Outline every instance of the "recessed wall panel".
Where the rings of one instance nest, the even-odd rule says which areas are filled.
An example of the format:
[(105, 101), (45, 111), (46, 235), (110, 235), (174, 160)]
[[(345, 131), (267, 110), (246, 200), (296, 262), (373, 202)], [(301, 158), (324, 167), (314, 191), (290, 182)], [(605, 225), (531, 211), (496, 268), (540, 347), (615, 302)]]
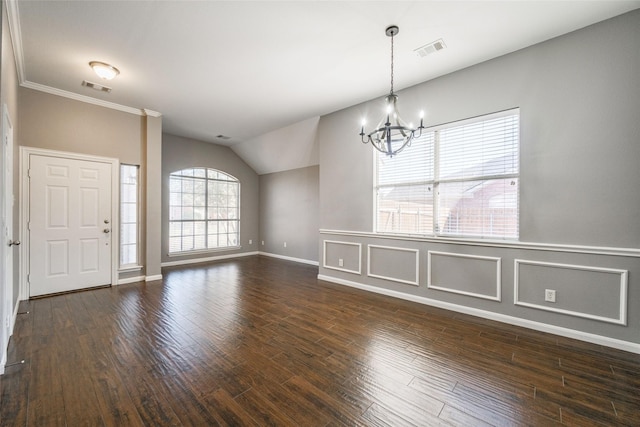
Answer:
[(501, 300), (501, 259), (496, 257), (490, 257), (443, 252), (429, 251), (427, 256), (428, 260), (428, 288), (448, 292), (499, 301)]
[(358, 243), (323, 240), (323, 267), (331, 269), (338, 270), (354, 274), (361, 274), (362, 254), (362, 245)]
[(414, 249), (401, 248), (385, 246), (372, 245), (368, 245), (368, 255), (367, 260), (368, 276), (418, 286), (419, 284), (419, 251)]
[[(524, 260), (515, 259), (514, 303), (518, 305), (613, 323), (626, 324), (627, 290), (628, 271), (624, 270), (605, 268), (594, 266), (583, 266)], [(556, 302), (545, 301), (545, 293), (547, 289), (555, 291)]]

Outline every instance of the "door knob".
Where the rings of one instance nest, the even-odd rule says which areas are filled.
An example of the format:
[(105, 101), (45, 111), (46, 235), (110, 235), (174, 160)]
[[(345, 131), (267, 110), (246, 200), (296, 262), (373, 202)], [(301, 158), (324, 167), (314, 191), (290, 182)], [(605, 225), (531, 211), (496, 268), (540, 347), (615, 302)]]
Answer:
[(106, 228), (102, 231), (106, 234), (110, 233), (110, 229)]
[(8, 244), (9, 247), (14, 246), (18, 246), (22, 243), (18, 240), (14, 240), (16, 241), (10, 240)]

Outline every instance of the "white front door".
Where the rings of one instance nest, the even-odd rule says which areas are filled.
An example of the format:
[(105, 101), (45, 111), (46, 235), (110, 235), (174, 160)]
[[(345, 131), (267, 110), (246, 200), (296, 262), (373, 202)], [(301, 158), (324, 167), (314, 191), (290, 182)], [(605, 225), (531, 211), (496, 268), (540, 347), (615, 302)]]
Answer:
[(112, 205), (112, 167), (111, 163), (38, 155), (31, 155), (29, 163), (29, 273), (28, 277), (30, 297), (111, 284), (112, 258)]

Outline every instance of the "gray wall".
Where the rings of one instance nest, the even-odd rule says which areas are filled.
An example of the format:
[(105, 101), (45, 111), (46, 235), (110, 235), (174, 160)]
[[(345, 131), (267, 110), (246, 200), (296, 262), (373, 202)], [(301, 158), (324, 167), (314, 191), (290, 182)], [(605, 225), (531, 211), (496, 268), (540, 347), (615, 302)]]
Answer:
[[(34, 90), (20, 87), (18, 92), (19, 100), (18, 112), (20, 119), (18, 130), (20, 145), (45, 149), (116, 158), (121, 162), (140, 166), (141, 180), (141, 212), (153, 211), (157, 218), (160, 211), (160, 200), (154, 188), (160, 174), (155, 166), (147, 167), (147, 154), (152, 153), (150, 160), (159, 163), (161, 128), (161, 118), (132, 114)], [(153, 268), (148, 273), (144, 267), (142, 271), (120, 272), (120, 279), (160, 274), (160, 260), (157, 251), (147, 254), (146, 245), (159, 246), (160, 231), (159, 223), (148, 223), (145, 215), (140, 216), (140, 262), (145, 268), (148, 264)], [(153, 197), (147, 197), (147, 180)], [(149, 181), (146, 175), (150, 170), (155, 173)], [(19, 181), (19, 172), (16, 166), (16, 181)], [(155, 125), (147, 129), (149, 120)]]
[[(260, 251), (272, 254), (300, 259), (307, 261), (318, 262), (318, 249), (317, 240), (319, 220), (319, 166), (312, 166), (283, 172), (260, 175)], [(286, 241), (287, 247), (283, 247)]]
[[(258, 251), (259, 223), (258, 209), (259, 203), (259, 179), (257, 174), (239, 157), (228, 147), (213, 144), (176, 136), (164, 133), (162, 143), (162, 200), (169, 201), (169, 176), (173, 172), (192, 167), (205, 167), (217, 169), (227, 173), (239, 179), (241, 186), (241, 219), (240, 237), (241, 249), (211, 252), (169, 257), (168, 252), (169, 220), (169, 207), (167, 202), (162, 204), (162, 262), (174, 262)], [(251, 239), (253, 244), (248, 244)]]
[(145, 137), (144, 121), (142, 116), (99, 106), (26, 88), (19, 87), (19, 113), (21, 118), (20, 135), (20, 145), (39, 148), (116, 158), (124, 163), (138, 165), (142, 163), (143, 138)]
[[(320, 277), (371, 286), (377, 289), (449, 303), (636, 343), (640, 342), (640, 193), (636, 187), (640, 181), (640, 48), (640, 9), (526, 49), (436, 79), (400, 92), (399, 101), (406, 120), (420, 109), (426, 110), (425, 124), (429, 126), (516, 107), (520, 108), (521, 134), (520, 241), (540, 244), (508, 248), (487, 244), (446, 244), (446, 239), (380, 239), (373, 235), (373, 148), (360, 143), (358, 136), (360, 118), (369, 115), (369, 122), (376, 122), (373, 111), (381, 111), (379, 99), (322, 117), (319, 126), (320, 174), (320, 250), (324, 249), (326, 240), (349, 243), (351, 257), (358, 257), (356, 243), (362, 250), (361, 260), (343, 260), (343, 265), (362, 264), (362, 270), (340, 268), (333, 254), (320, 262)], [(568, 314), (561, 314), (515, 304), (515, 260), (520, 258), (553, 263), (628, 270), (628, 327)], [(476, 258), (446, 258), (447, 265), (455, 264), (462, 268), (477, 268), (466, 261), (484, 256), (500, 259), (502, 299), (497, 301), (428, 288), (428, 251), (466, 254)], [(367, 275), (370, 244), (418, 250), (419, 266), (418, 287)], [(551, 268), (563, 282), (575, 280), (559, 293), (564, 299), (546, 308), (573, 310), (574, 305), (565, 298), (580, 299), (579, 313), (597, 315), (602, 293), (597, 280), (582, 282), (582, 274), (573, 275), (556, 266)], [(535, 295), (542, 292), (550, 272), (525, 266), (521, 272), (540, 277), (538, 281), (521, 277), (519, 284), (540, 287)], [(622, 255), (605, 250), (606, 255), (589, 255), (600, 247), (629, 248)], [(455, 283), (474, 279), (470, 276), (451, 278)], [(616, 291), (609, 294), (618, 303), (622, 297)], [(478, 285), (477, 292), (486, 293), (487, 287)], [(460, 288), (472, 292), (475, 287), (466, 285)], [(616, 280), (605, 280), (615, 288)], [(546, 286), (561, 286), (559, 281)], [(376, 263), (377, 270), (385, 269)]]

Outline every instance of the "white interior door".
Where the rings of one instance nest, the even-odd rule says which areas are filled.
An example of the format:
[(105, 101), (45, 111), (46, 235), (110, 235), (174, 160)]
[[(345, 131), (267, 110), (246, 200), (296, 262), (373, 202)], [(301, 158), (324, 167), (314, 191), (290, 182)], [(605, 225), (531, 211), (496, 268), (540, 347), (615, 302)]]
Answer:
[(1, 321), (0, 334), (0, 374), (3, 373), (8, 342), (12, 332), (13, 306), (13, 247), (20, 242), (13, 241), (13, 207), (14, 203), (13, 190), (13, 130), (5, 104), (3, 108), (2, 137), (2, 159), (0, 159), (0, 188), (2, 192), (0, 198), (0, 221), (2, 237), (2, 244), (0, 244), (0, 317)]
[(37, 155), (31, 155), (29, 162), (29, 295), (36, 296), (111, 284), (112, 242), (112, 205), (112, 164), (92, 161)]

